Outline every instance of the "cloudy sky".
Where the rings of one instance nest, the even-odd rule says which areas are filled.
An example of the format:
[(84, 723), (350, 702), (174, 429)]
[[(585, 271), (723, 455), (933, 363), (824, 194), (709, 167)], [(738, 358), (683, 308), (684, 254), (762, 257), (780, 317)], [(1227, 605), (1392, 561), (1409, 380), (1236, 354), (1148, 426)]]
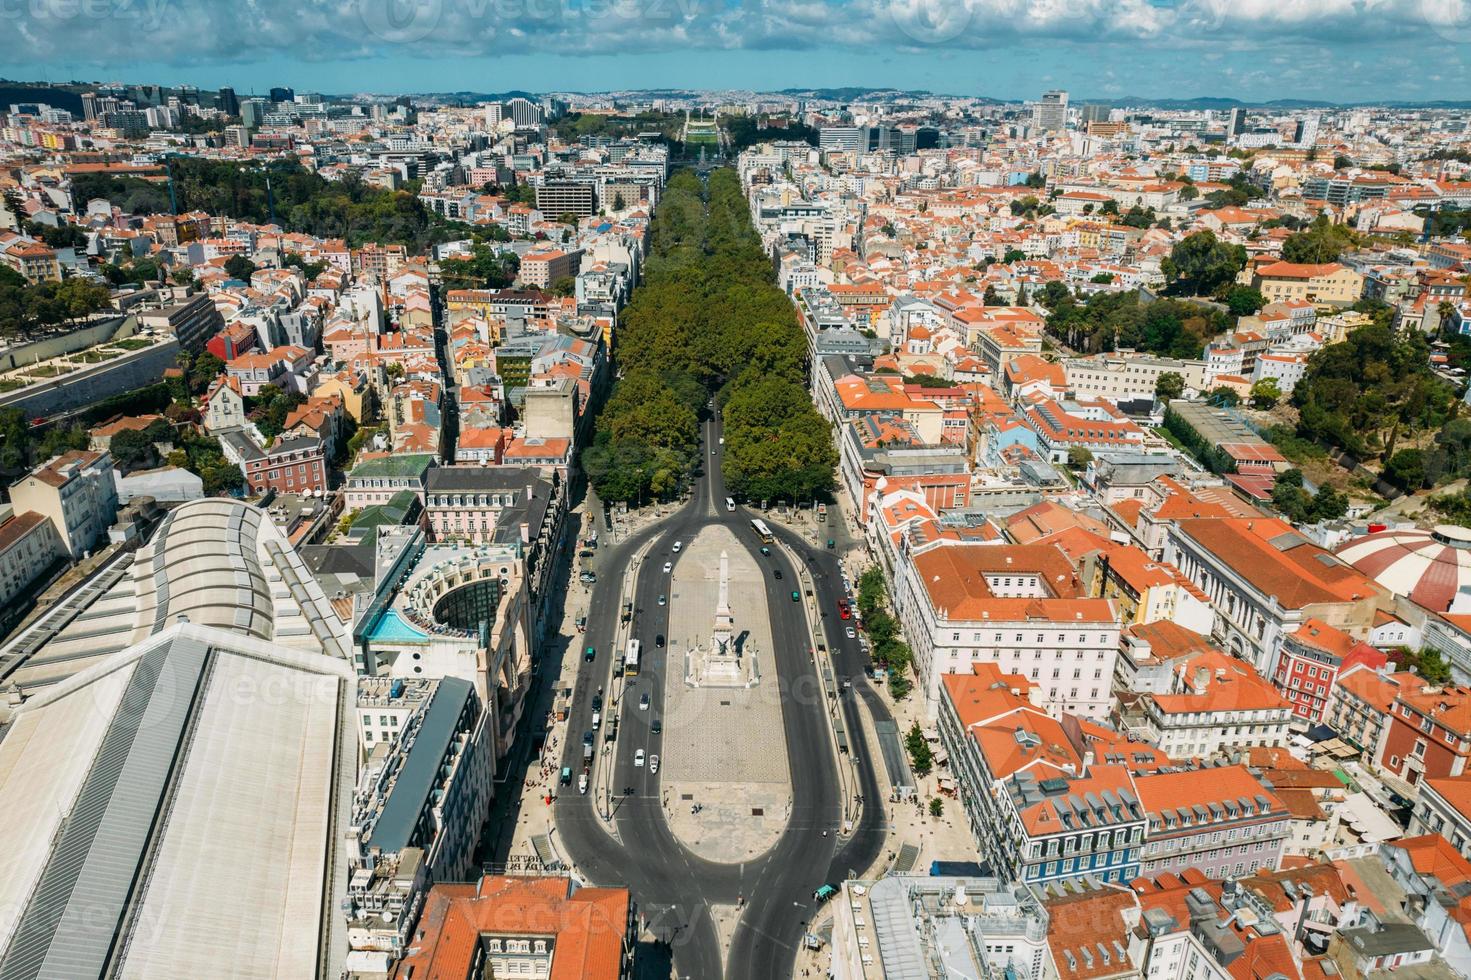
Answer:
[(1245, 99), (1318, 98), (1340, 101), (1471, 99), (1466, 53), (1471, 42), (1471, 0), (0, 0), (0, 75), (23, 79), (121, 81), (231, 85), (243, 93), (279, 84), (332, 93), (526, 89), (535, 91), (670, 87), (897, 86), (960, 94), (1026, 99), (1049, 87), (1067, 88), (1075, 98), (1232, 96)]

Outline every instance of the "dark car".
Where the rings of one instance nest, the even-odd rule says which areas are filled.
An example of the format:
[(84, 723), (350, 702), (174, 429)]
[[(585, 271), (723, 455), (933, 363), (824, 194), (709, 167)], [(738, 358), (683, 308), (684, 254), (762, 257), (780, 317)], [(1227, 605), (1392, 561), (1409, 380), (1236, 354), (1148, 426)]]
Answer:
[(775, 579), (779, 580), (783, 578), (782, 570), (778, 568), (773, 570), (773, 575)]
[(594, 732), (590, 729), (585, 732), (583, 739), (583, 744), (586, 746), (592, 746), (594, 739)]
[(603, 707), (603, 698), (599, 695), (595, 695), (592, 699), (591, 703), (593, 711), (601, 711)]
[(660, 734), (662, 731), (662, 719), (656, 718), (652, 721), (651, 728), (651, 732), (654, 734)]
[(656, 634), (655, 643), (656, 648), (663, 648), (665, 645), (665, 638), (663, 634)]

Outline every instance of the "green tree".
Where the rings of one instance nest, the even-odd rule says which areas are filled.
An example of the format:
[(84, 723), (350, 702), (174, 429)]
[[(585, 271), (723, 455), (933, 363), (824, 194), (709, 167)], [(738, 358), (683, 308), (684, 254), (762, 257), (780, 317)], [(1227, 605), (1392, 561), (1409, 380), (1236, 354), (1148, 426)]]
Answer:
[(245, 490), (246, 484), (242, 473), (237, 465), (224, 463), (208, 467), (201, 475), (204, 493), (211, 496), (228, 494), (236, 496)]
[(932, 818), (938, 819), (943, 815), (944, 809), (944, 801), (939, 797), (932, 797), (929, 802), (928, 809)]
[(224, 264), (225, 271), (232, 278), (248, 282), (256, 269), (255, 264), (246, 256), (237, 254), (229, 257)]
[(143, 466), (152, 465), (156, 460), (153, 437), (148, 430), (129, 430), (119, 431), (110, 441), (110, 450), (114, 459), (124, 471)]
[(916, 776), (923, 778), (931, 772), (933, 767), (933, 752), (924, 736), (919, 724), (915, 722), (905, 737), (906, 748), (910, 757), (912, 768)]
[(1308, 229), (1294, 234), (1284, 242), (1282, 252), (1283, 259), (1289, 262), (1315, 264), (1336, 262), (1343, 251), (1353, 247), (1357, 241), (1355, 234), (1346, 226), (1331, 224), (1325, 215), (1319, 215)]
[(1185, 379), (1180, 373), (1172, 371), (1162, 373), (1157, 379), (1154, 393), (1157, 400), (1164, 402), (1183, 397), (1185, 389)]
[(1209, 393), (1208, 399), (1211, 403), (1227, 407), (1236, 407), (1240, 402), (1240, 396), (1235, 389), (1225, 386), (1218, 386)]
[(1408, 493), (1413, 493), (1423, 488), (1425, 481), (1425, 463), (1423, 451), (1417, 449), (1405, 449), (1397, 452), (1388, 460), (1383, 471), (1384, 478), (1395, 486)]
[(1008, 265), (1012, 263), (1026, 260), (1027, 256), (1024, 251), (1017, 249), (1009, 249), (1003, 254), (1002, 263)]
[(1161, 264), (1162, 270), (1181, 292), (1197, 295), (1213, 294), (1229, 285), (1246, 264), (1246, 253), (1244, 247), (1220, 241), (1209, 229), (1188, 235), (1173, 247), (1170, 254)]
[(1253, 315), (1266, 305), (1265, 297), (1257, 290), (1245, 285), (1236, 285), (1225, 291), (1224, 300), (1230, 313), (1237, 317)]
[(1070, 447), (1067, 456), (1067, 464), (1070, 469), (1079, 470), (1086, 468), (1093, 459), (1093, 454), (1086, 447)]
[(1278, 382), (1274, 377), (1265, 377), (1254, 382), (1250, 390), (1250, 399), (1253, 407), (1263, 410), (1271, 409), (1282, 396)]
[(1298, 473), (1299, 482), (1295, 483), (1283, 480), (1281, 474), (1273, 486), (1271, 497), (1273, 505), (1282, 516), (1293, 523), (1299, 523), (1305, 520), (1309, 511), (1310, 502), (1300, 483), (1301, 476), (1300, 471), (1292, 470), (1288, 473)]
[(442, 288), (446, 290), (463, 289), (500, 289), (509, 286), (514, 280), (519, 268), (519, 260), (514, 252), (495, 250), (485, 243), (475, 242), (471, 248), (471, 255), (467, 258), (458, 257), (442, 260), (439, 265)]
[(1309, 519), (1314, 521), (1335, 520), (1342, 517), (1347, 513), (1349, 506), (1349, 500), (1345, 495), (1337, 491), (1332, 487), (1325, 484), (1319, 488), (1313, 499), (1309, 512)]

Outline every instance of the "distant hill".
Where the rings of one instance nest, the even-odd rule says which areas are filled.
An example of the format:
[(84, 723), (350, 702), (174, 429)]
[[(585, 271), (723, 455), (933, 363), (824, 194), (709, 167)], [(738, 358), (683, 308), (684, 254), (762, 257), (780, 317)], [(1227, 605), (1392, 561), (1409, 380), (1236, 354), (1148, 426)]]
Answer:
[(811, 98), (835, 101), (850, 101), (867, 98), (880, 97), (896, 98), (915, 97), (927, 97), (933, 94), (928, 90), (903, 90), (891, 88), (842, 87), (838, 88), (790, 88), (779, 90), (778, 94), (792, 96), (805, 96)]
[(1072, 104), (1107, 104), (1117, 106), (1145, 107), (1173, 111), (1201, 111), (1205, 110), (1226, 111), (1235, 108), (1287, 111), (1310, 109), (1347, 109), (1364, 107), (1452, 109), (1457, 110), (1471, 107), (1471, 101), (1437, 101), (1419, 102), (1390, 100), (1340, 103), (1323, 100), (1283, 99), (1254, 101), (1225, 97), (1199, 97), (1188, 99), (1169, 99), (1134, 96), (1122, 96), (1108, 99), (1086, 98), (1071, 99)]
[(41, 83), (29, 83), (0, 80), (0, 110), (7, 109), (12, 104), (24, 102), (41, 102), (59, 109), (67, 110), (80, 117), (82, 113), (81, 93), (85, 88), (77, 85), (64, 86)]

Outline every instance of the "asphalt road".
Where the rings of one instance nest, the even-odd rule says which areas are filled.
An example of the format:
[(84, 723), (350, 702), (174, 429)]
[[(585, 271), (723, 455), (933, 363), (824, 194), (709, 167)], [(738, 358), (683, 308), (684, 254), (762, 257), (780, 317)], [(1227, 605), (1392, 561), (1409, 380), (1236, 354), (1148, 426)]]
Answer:
[[(882, 848), (886, 832), (870, 760), (860, 751), (854, 761), (860, 793), (876, 804), (866, 808), (851, 837), (839, 837), (843, 793), (830, 746), (831, 735), (803, 605), (790, 600), (791, 585), (800, 581), (780, 548), (763, 557), (746, 509), (725, 510), (718, 419), (705, 423), (707, 465), (686, 504), (662, 522), (637, 533), (598, 555), (597, 566), (606, 570), (594, 587), (584, 644), (597, 649), (595, 662), (580, 661), (562, 764), (578, 772), (582, 765), (582, 733), (590, 728), (591, 696), (601, 686), (609, 699), (618, 687), (610, 681), (624, 582), (614, 571), (626, 569), (646, 544), (650, 547), (635, 573), (633, 634), (643, 641), (642, 672), (625, 687), (621, 703), (604, 709), (620, 719), (617, 739), (604, 756), (606, 726), (596, 734), (595, 766), (612, 766), (610, 800), (564, 788), (556, 803), (557, 834), (568, 855), (594, 884), (629, 886), (651, 932), (671, 946), (676, 975), (704, 980), (764, 980), (791, 975), (797, 947), (813, 913), (812, 893), (822, 884), (866, 867)], [(664, 651), (653, 644), (656, 634), (668, 635), (668, 607), (657, 602), (670, 588), (663, 564), (680, 560), (671, 548), (675, 540), (690, 541), (703, 526), (728, 525), (762, 568), (782, 568), (782, 580), (766, 579), (793, 794), (792, 817), (776, 845), (761, 858), (734, 866), (702, 860), (672, 836), (662, 812), (658, 776), (632, 764), (636, 749), (658, 755), (660, 736), (651, 733), (651, 720), (662, 717)], [(865, 657), (855, 641), (847, 640), (835, 608), (843, 587), (834, 554), (805, 545), (792, 533), (773, 528), (813, 572), (816, 597), (828, 614), (822, 621), (838, 678), (855, 681), (842, 695), (847, 730), (858, 732), (854, 698), (868, 690), (861, 674)], [(732, 940), (728, 964), (724, 964), (710, 904), (733, 905), (743, 900), (745, 908)], [(618, 838), (609, 835), (594, 810), (595, 806), (611, 806)], [(636, 708), (643, 692), (652, 700), (647, 711)]]

